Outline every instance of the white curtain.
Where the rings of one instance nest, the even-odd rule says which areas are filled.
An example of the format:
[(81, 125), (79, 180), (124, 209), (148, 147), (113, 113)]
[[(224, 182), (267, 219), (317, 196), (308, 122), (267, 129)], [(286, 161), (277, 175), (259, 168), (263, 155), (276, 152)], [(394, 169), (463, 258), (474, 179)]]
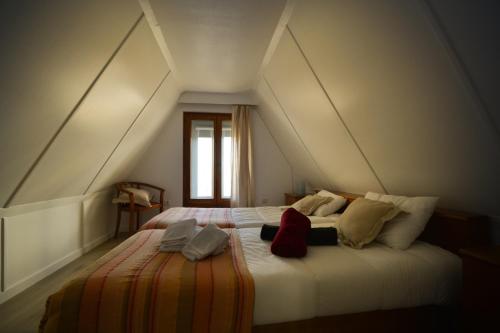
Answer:
[(243, 105), (235, 105), (233, 110), (232, 119), (232, 150), (233, 154), (232, 177), (231, 207), (250, 207), (254, 206), (254, 188), (253, 169), (252, 146), (252, 137), (250, 125), (250, 115), (249, 106)]

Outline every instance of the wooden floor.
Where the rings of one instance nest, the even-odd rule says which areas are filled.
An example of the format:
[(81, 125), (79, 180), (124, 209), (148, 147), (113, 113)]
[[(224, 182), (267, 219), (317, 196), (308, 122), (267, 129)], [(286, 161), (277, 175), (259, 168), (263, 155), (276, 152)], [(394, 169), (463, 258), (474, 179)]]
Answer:
[(0, 305), (0, 333), (31, 333), (38, 332), (38, 325), (45, 309), (45, 304), (48, 296), (57, 291), (65, 281), (80, 270), (96, 260), (125, 239), (125, 233), (116, 239), (112, 239), (101, 245), (52, 274), (3, 304)]

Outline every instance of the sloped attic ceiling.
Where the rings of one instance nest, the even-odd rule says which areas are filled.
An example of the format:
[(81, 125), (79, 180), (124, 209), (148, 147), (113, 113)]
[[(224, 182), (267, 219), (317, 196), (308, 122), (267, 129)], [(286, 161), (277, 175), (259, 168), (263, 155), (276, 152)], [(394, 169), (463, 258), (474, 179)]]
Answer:
[[(489, 106), (496, 103), (483, 103), (481, 93), (470, 79), (469, 69), (454, 45), (457, 22), (450, 22), (449, 13), (457, 13), (471, 5), (464, 2), (405, 1), (385, 0), (378, 2), (322, 0), (280, 2), (240, 1), (161, 1), (151, 0), (150, 4), (176, 67), (179, 78), (191, 90), (231, 92), (248, 88), (246, 82), (256, 81), (255, 92), (260, 101), (258, 109), (293, 168), (296, 178), (305, 180), (313, 185), (360, 193), (371, 191), (413, 195), (435, 195), (441, 197), (441, 206), (500, 215), (500, 211), (494, 195), (500, 183), (498, 172), (500, 165), (498, 126), (495, 113)], [(481, 3), (483, 12), (494, 11), (497, 5)], [(470, 28), (468, 37), (481, 32)], [(292, 7), (290, 18), (283, 14)], [(487, 22), (498, 30), (498, 23)], [(494, 44), (491, 33), (485, 36)]]
[(0, 128), (0, 149), (2, 160), (0, 171), (0, 203), (2, 207), (79, 195), (105, 188), (124, 176), (131, 163), (150, 141), (173, 107), (180, 93), (179, 85), (174, 79), (137, 1), (133, 0), (64, 1), (50, 0), (42, 2), (2, 2), (0, 12), (7, 13), (1, 21), (0, 38), (3, 46), (0, 63), (2, 76), (0, 94), (1, 115)]
[[(499, 57), (496, 39), (499, 23), (480, 13), (498, 13), (498, 4), (483, 1), (476, 19), (462, 13), (475, 13), (465, 1), (398, 0), (364, 1), (317, 0), (300, 1), (210, 0), (73, 1), (69, 3), (52, 0), (27, 10), (20, 5), (9, 5), (10, 19), (2, 22), (2, 43), (13, 46), (2, 53), (2, 117), (0, 132), (2, 159), (0, 201), (11, 205), (81, 194), (102, 189), (128, 174), (127, 168), (153, 138), (159, 125), (166, 120), (181, 91), (195, 91), (232, 93), (253, 88), (260, 103), (258, 110), (293, 169), (296, 180), (331, 189), (362, 193), (369, 190), (399, 194), (441, 196), (441, 206), (500, 216), (495, 193), (500, 184), (500, 141), (498, 115), (499, 96), (490, 92), (499, 74), (495, 62)], [(487, 20), (488, 34), (473, 26), (479, 20)], [(142, 16), (141, 8), (147, 12), (149, 27)], [(468, 26), (467, 35), (463, 36), (459, 27)], [(482, 48), (491, 56), (480, 58)]]
[[(310, 158), (327, 178), (333, 188), (361, 193), (368, 191), (380, 191), (396, 194), (440, 196), (440, 206), (500, 216), (500, 208), (495, 194), (500, 182), (500, 156), (498, 126), (493, 120), (494, 109), (485, 108), (477, 91), (472, 88), (459, 54), (451, 46), (451, 37), (441, 24), (433, 6), (423, 1), (385, 1), (373, 2), (312, 0), (305, 2), (298, 2), (269, 64), (265, 69), (257, 92), (266, 107), (259, 110), (269, 118), (284, 115), (288, 122), (274, 122), (275, 131), (283, 131), (290, 126), (295, 130), (290, 134), (299, 138), (310, 154)], [(289, 146), (293, 141), (285, 138), (279, 143), (283, 146)]]
[(200, 91), (232, 93), (252, 88), (266, 51), (275, 29), (286, 4), (286, 0), (236, 0), (212, 0), (208, 1), (190, 0), (151, 0), (142, 2), (143, 6), (151, 8), (155, 21), (159, 24), (164, 38), (172, 57), (176, 72), (180, 81), (187, 91)]

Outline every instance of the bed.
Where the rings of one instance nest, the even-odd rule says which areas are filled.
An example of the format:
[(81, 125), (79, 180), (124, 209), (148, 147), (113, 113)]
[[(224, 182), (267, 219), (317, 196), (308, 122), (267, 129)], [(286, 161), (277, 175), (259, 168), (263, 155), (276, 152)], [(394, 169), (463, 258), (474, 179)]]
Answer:
[[(272, 222), (281, 211), (275, 208), (241, 210), (188, 208), (174, 210), (148, 222), (143, 229), (69, 282), (57, 293), (49, 298), (47, 310), (41, 325), (41, 332), (108, 332), (205, 331), (208, 326), (211, 332), (301, 332), (355, 331), (364, 330), (391, 332), (406, 331), (427, 331), (434, 326), (436, 310), (457, 303), (461, 285), (461, 261), (455, 253), (459, 248), (485, 242), (487, 238), (487, 226), (483, 217), (470, 214), (438, 210), (433, 216), (419, 240), (406, 251), (395, 250), (378, 243), (372, 244), (360, 251), (342, 245), (329, 247), (309, 247), (307, 257), (300, 259), (286, 259), (272, 255), (269, 250), (270, 243), (261, 240), (259, 234), (262, 223)], [(179, 216), (200, 218), (200, 223), (220, 223), (231, 236), (231, 245), (222, 255), (191, 264), (179, 254), (169, 255), (158, 252), (159, 241), (163, 232), (160, 228), (165, 228), (172, 219)], [(335, 224), (335, 215), (312, 223), (313, 227)], [(184, 267), (191, 273), (186, 275)]]
[(240, 235), (248, 268), (254, 280), (255, 290), (254, 325), (264, 325), (295, 321), (319, 317), (388, 309), (416, 307), (431, 304), (444, 305), (455, 304), (460, 286), (461, 266), (460, 259), (450, 252), (424, 242), (418, 242), (405, 251), (395, 250), (378, 243), (370, 244), (368, 248), (357, 250), (344, 245), (334, 246), (309, 246), (307, 257), (291, 260), (272, 255), (269, 250), (269, 243), (261, 241), (259, 236), (260, 228), (239, 229)]
[[(185, 207), (173, 207), (157, 215), (141, 226), (140, 230), (157, 229), (165, 229), (170, 224), (183, 219), (196, 218), (199, 225), (203, 226), (210, 223), (215, 224), (221, 228), (249, 228), (260, 227), (264, 224), (279, 225), (282, 213), (290, 206), (266, 206), (262, 207), (242, 208), (207, 208)], [(312, 224), (317, 224), (334, 223), (341, 214), (333, 214), (325, 217), (313, 216), (308, 216)]]
[(121, 332), (251, 332), (254, 298), (253, 279), (248, 271), (236, 229), (225, 229), (230, 236), (230, 247), (222, 254), (202, 261), (190, 262), (179, 252), (159, 253), (159, 244), (164, 231), (156, 228), (139, 232), (126, 240), (83, 271), (79, 273), (48, 299), (45, 314), (40, 324), (40, 332), (104, 332), (108, 333)]

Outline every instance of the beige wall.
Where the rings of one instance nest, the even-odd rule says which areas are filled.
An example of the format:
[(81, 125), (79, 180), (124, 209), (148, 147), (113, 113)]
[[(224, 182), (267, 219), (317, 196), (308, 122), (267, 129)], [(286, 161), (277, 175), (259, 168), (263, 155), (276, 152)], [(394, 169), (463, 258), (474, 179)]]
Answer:
[(332, 187), (328, 179), (319, 167), (315, 159), (313, 158), (304, 142), (294, 126), (290, 121), (282, 105), (278, 102), (269, 86), (265, 81), (261, 81), (258, 86), (256, 93), (259, 99), (259, 107), (257, 111), (265, 124), (266, 124), (284, 155), (289, 163), (292, 170), (294, 185), (294, 191), (301, 192), (297, 190), (298, 184), (308, 181), (312, 187), (319, 187), (323, 186)]
[[(312, 184), (320, 182), (322, 186), (351, 192), (386, 191), (390, 193), (412, 195), (435, 195), (441, 197), (440, 206), (500, 216), (500, 208), (495, 197), (496, 190), (500, 184), (500, 154), (498, 138), (482, 115), (471, 90), (464, 84), (447, 48), (442, 43), (426, 8), (419, 1), (405, 1), (387, 0), (375, 2), (357, 1), (325, 1), (315, 0), (298, 3), (276, 50), (257, 87), (257, 93), (264, 107), (262, 113), (272, 131), (284, 137), (278, 141), (288, 160), (293, 158), (304, 162), (298, 164)], [(307, 158), (316, 165), (306, 171)], [(294, 150), (294, 146), (300, 147), (301, 140), (304, 148)]]
[[(91, 91), (49, 148), (14, 198), (12, 205), (83, 194), (92, 180), (141, 111), (168, 72), (168, 68), (145, 19), (142, 19)], [(67, 168), (68, 162), (72, 164), (71, 168)]]
[(0, 84), (0, 150), (3, 162), (0, 171), (0, 204), (3, 208), (6, 201), (67, 116), (75, 106), (141, 14), (140, 7), (135, 0), (81, 0), (71, 1), (49, 0), (50, 1), (13, 2), (2, 2), (0, 12), (9, 14), (2, 16), (0, 23), (0, 42), (3, 46), (0, 55), (0, 70), (2, 77)]
[(498, 45), (498, 37), (500, 33), (500, 23), (498, 19), (500, 15), (500, 3), (496, 1), (480, 0), (476, 1), (460, 0), (426, 0), (427, 6), (434, 23), (439, 30), (441, 39), (446, 46), (452, 50), (453, 54), (452, 59), (458, 63), (464, 83), (477, 92), (478, 101), (486, 111), (485, 117), (489, 118), (496, 127), (496, 131), (500, 136), (500, 96), (498, 92), (498, 79), (500, 75), (500, 49)]
[[(258, 105), (253, 114), (257, 205), (283, 204), (283, 192), (300, 189), (302, 184), (352, 192), (378, 191), (397, 194), (441, 196), (440, 206), (500, 216), (496, 191), (500, 186), (500, 164), (497, 77), (497, 5), (473, 6), (464, 1), (381, 0), (377, 1), (310, 0), (296, 3), (293, 14), (255, 89)], [(6, 46), (0, 53), (0, 151), (2, 158), (0, 173), (0, 202), (3, 221), (2, 238), (5, 292), (0, 295), (0, 303), (105, 239), (115, 217), (110, 214), (109, 194), (94, 194), (123, 179), (141, 180), (165, 186), (170, 207), (182, 204), (182, 111), (230, 112), (229, 105), (176, 104), (183, 87), (175, 80), (136, 0), (72, 1), (49, 0), (43, 2), (2, 2), (0, 12), (10, 14), (0, 21), (0, 42)], [(191, 101), (243, 98), (255, 99), (247, 92), (240, 94), (197, 94), (184, 96)], [(46, 239), (58, 239), (47, 244)]]
[(1, 248), (5, 251), (2, 255), (4, 267), (3, 282), (4, 290), (0, 291), (0, 303), (2, 303), (65, 265), (96, 246), (107, 240), (110, 236), (112, 227), (109, 222), (114, 220), (114, 213), (110, 204), (111, 196), (110, 191), (104, 191), (85, 196), (79, 196), (18, 206), (0, 210), (0, 215), (3, 219), (4, 244)]
[[(182, 206), (182, 145), (183, 111), (202, 112), (231, 112), (231, 105), (190, 104), (179, 104), (176, 110), (171, 116), (150, 148), (141, 159), (129, 177), (131, 179), (144, 181), (163, 186), (166, 190), (166, 195), (169, 206)], [(292, 177), (290, 167), (257, 112), (253, 109), (252, 118), (252, 125), (254, 136), (255, 176), (256, 186), (256, 204), (261, 205), (278, 205), (283, 204), (283, 193), (292, 189)]]
[(106, 188), (117, 182), (124, 180), (133, 169), (147, 149), (155, 144), (154, 140), (176, 107), (176, 102), (180, 92), (179, 86), (171, 74), (170, 74), (162, 84), (157, 92), (117, 148), (113, 153), (90, 187), (88, 193)]
[(157, 133), (174, 107), (181, 90), (169, 69), (136, 0), (70, 1), (49, 0), (42, 3), (37, 2), (1, 4), (0, 12), (10, 14), (1, 21), (0, 43), (9, 47), (2, 49), (0, 63), (2, 75), (0, 94), (0, 149), (2, 156), (2, 165), (0, 169), (0, 204), (8, 208), (0, 208), (0, 215), (3, 219), (1, 260), (5, 270), (0, 278), (5, 290), (0, 295), (2, 302), (80, 255), (86, 250), (107, 239), (115, 220), (109, 187), (113, 183), (124, 178)]

